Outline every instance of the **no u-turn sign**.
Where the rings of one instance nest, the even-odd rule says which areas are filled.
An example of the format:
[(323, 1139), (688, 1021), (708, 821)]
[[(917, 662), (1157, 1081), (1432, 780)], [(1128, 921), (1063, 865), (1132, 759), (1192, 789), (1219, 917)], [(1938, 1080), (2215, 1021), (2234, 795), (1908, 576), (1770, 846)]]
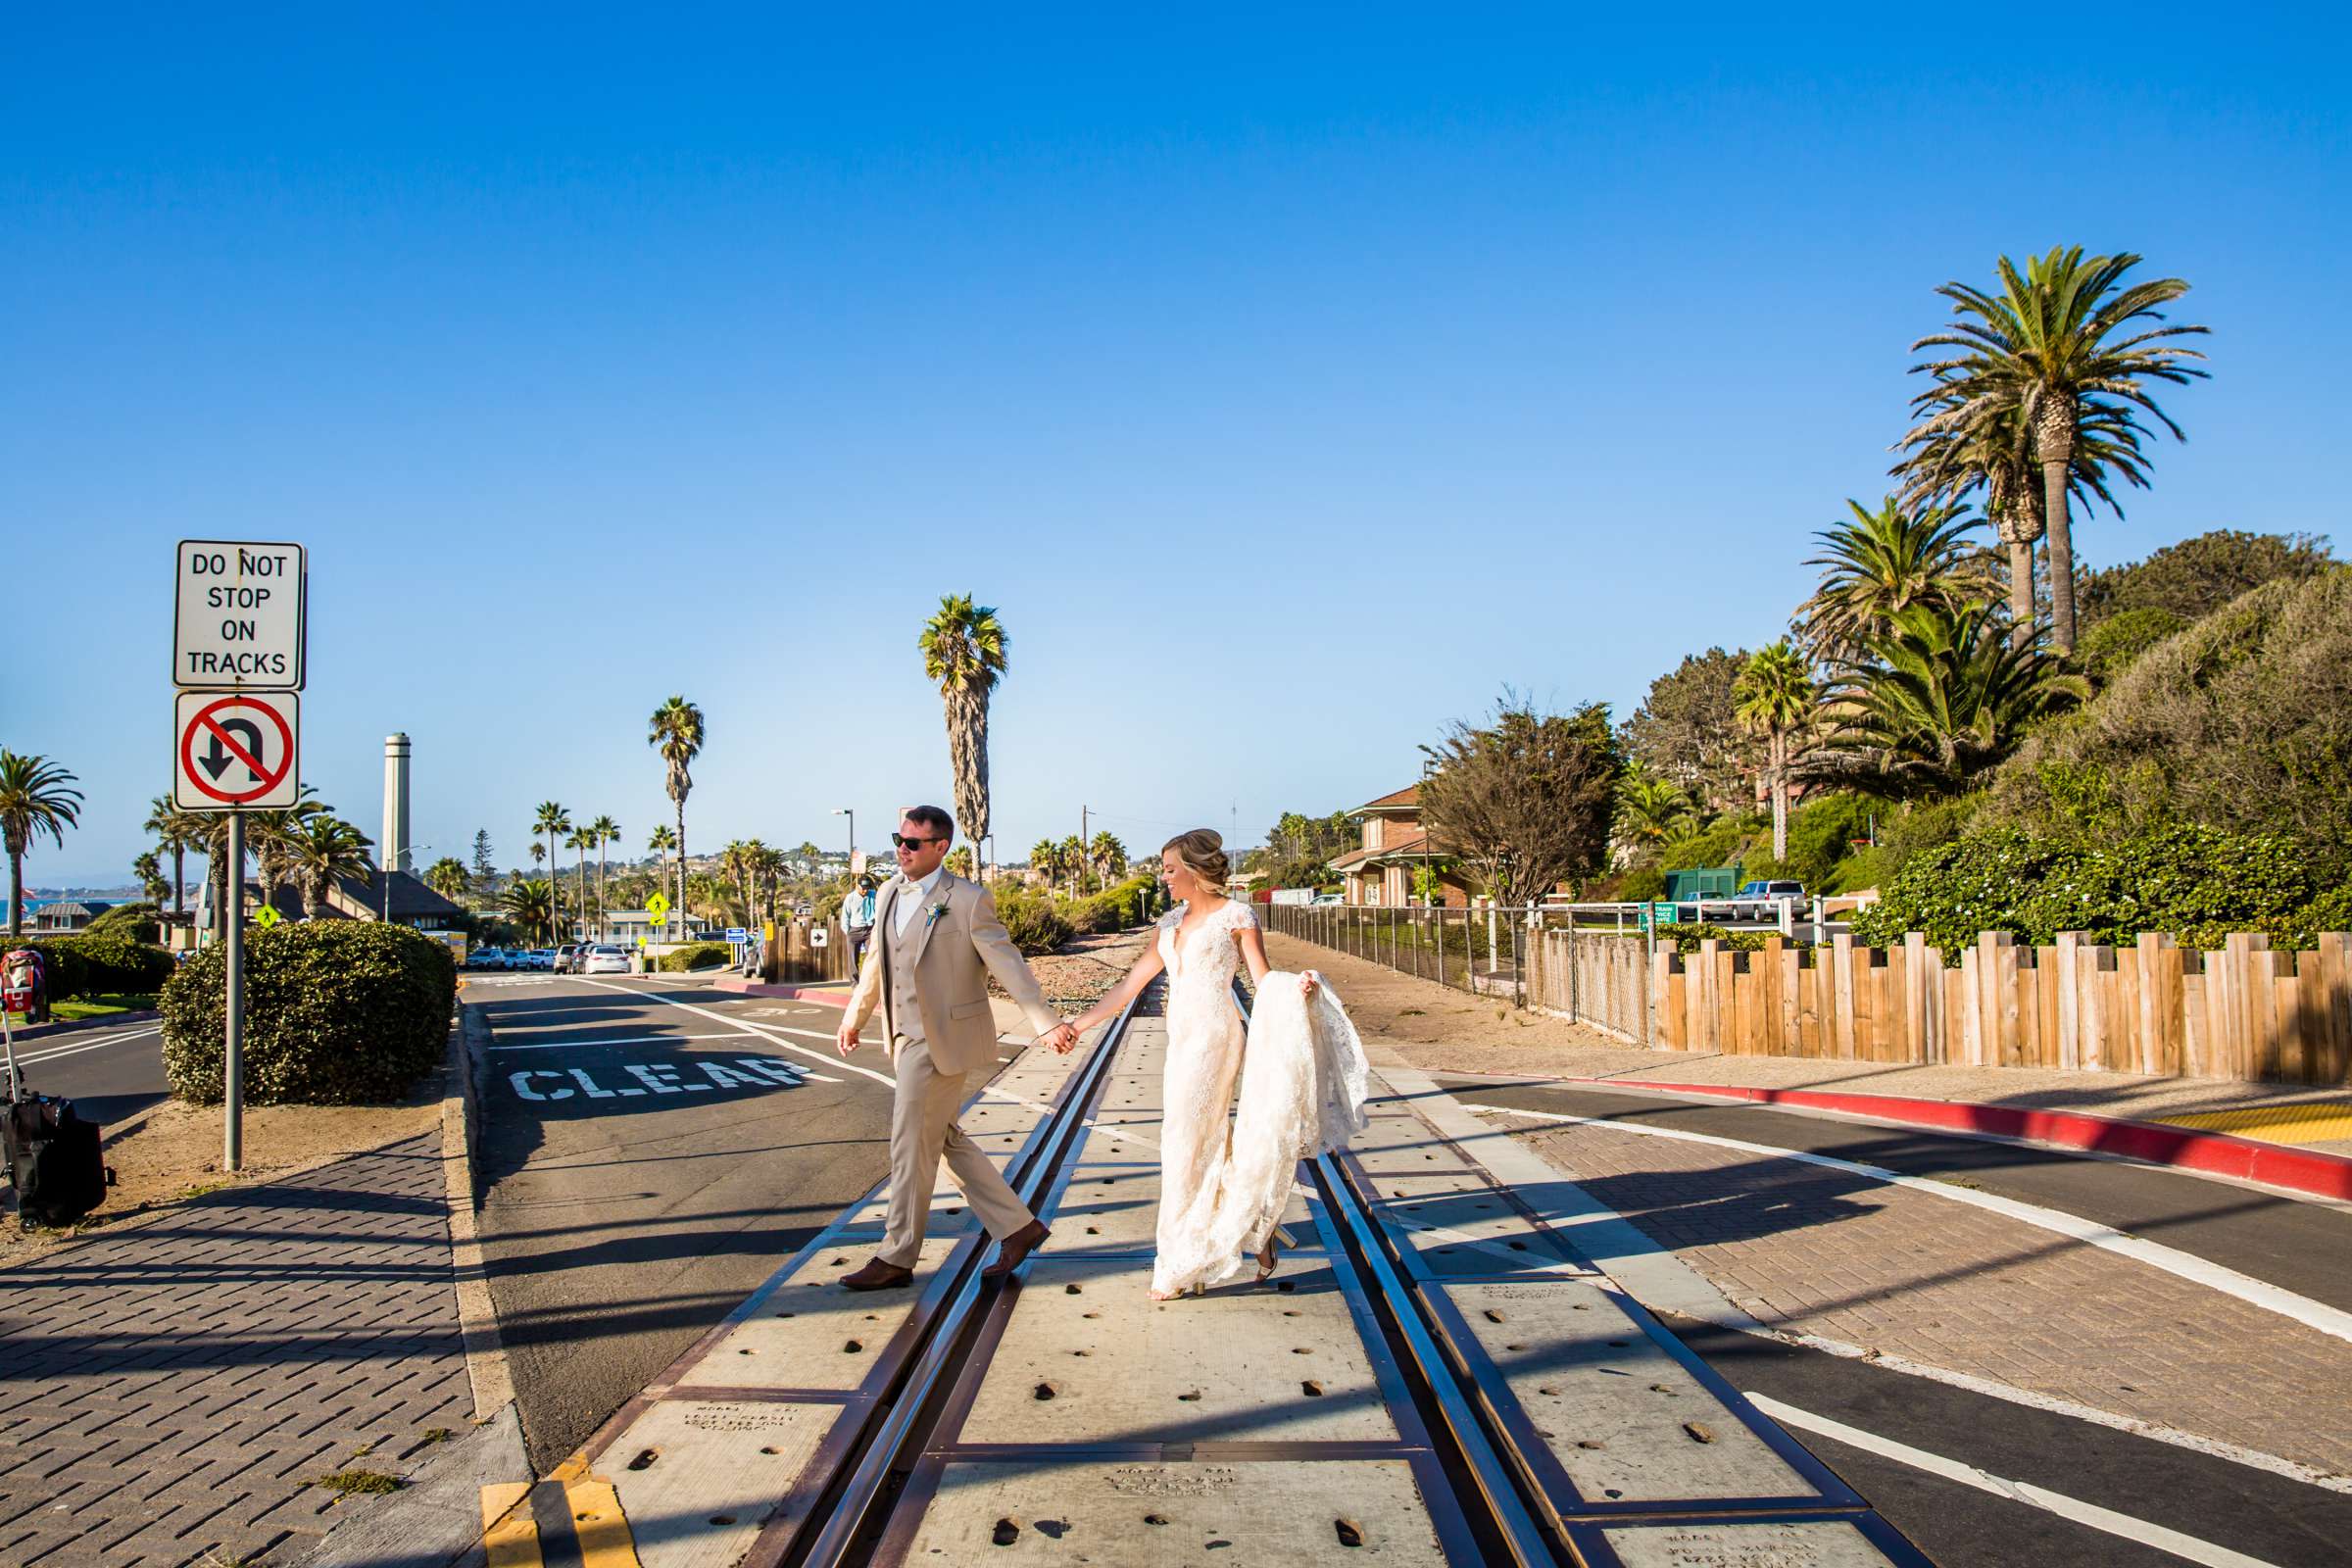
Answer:
[(290, 692), (181, 691), (175, 699), (174, 803), (183, 809), (219, 811), (234, 808), (278, 808), (294, 805), (299, 797), (299, 696)]

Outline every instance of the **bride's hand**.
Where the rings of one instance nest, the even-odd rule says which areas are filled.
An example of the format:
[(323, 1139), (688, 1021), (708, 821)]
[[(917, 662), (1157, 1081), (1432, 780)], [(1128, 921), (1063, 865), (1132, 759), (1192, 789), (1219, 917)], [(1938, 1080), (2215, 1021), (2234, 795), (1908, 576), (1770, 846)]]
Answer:
[(1314, 970), (1306, 970), (1299, 975), (1299, 990), (1302, 997), (1311, 997), (1320, 985), (1320, 976)]

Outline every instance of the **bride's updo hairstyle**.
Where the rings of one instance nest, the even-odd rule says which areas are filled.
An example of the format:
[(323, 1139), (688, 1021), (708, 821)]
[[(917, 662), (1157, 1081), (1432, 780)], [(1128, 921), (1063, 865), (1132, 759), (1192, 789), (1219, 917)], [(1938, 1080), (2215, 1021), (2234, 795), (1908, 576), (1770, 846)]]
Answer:
[(1163, 853), (1174, 851), (1180, 862), (1209, 891), (1222, 891), (1230, 872), (1229, 857), (1223, 852), (1221, 835), (1213, 830), (1202, 828), (1188, 831), (1168, 841), (1163, 847)]

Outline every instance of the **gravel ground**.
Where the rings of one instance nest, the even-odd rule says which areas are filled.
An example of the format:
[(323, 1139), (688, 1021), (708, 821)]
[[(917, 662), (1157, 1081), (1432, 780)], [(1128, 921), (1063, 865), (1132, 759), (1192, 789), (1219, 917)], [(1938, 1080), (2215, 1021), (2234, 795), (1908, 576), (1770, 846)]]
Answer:
[(1074, 939), (1055, 953), (1032, 957), (1029, 962), (1049, 1003), (1060, 1006), (1083, 1008), (1091, 1005), (1116, 986), (1148, 945), (1150, 927), (1131, 931)]

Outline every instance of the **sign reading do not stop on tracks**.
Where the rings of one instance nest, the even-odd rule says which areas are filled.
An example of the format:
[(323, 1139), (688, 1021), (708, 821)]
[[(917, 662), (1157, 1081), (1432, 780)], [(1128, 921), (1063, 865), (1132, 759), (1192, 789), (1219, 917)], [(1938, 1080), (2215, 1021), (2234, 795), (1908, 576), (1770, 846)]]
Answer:
[(307, 594), (307, 551), (300, 544), (196, 540), (182, 540), (177, 552), (172, 680), (178, 688), (253, 688), (296, 691), (304, 686)]
[(276, 808), (293, 806), (299, 797), (299, 697), (291, 692), (227, 693), (206, 691), (178, 693), (175, 706), (175, 806), (192, 810), (220, 811), (238, 808)]

